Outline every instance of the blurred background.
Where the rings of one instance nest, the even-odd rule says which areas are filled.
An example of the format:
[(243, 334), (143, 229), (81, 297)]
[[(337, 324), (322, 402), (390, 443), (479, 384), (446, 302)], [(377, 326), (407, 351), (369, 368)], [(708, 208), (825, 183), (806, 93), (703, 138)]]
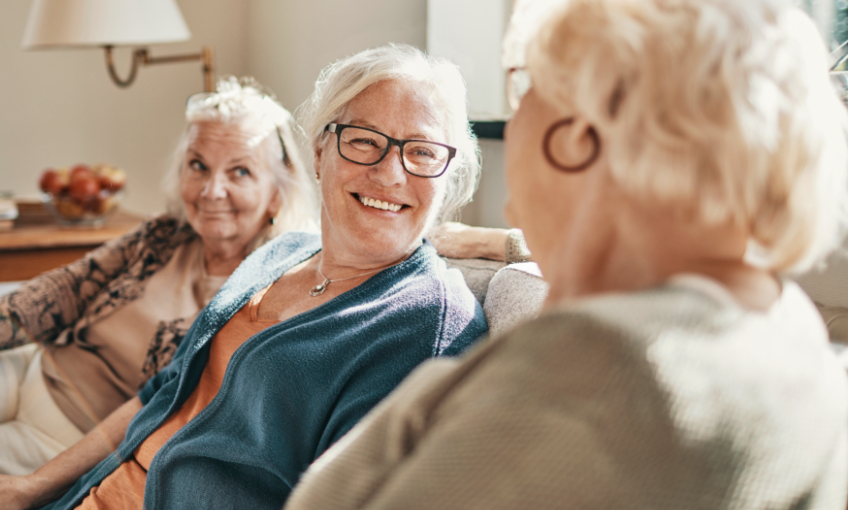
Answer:
[[(0, 160), (0, 191), (23, 197), (38, 195), (37, 179), (44, 168), (104, 162), (124, 169), (129, 177), (123, 208), (144, 216), (163, 210), (160, 180), (184, 123), (183, 110), (187, 96), (203, 89), (199, 63), (168, 64), (141, 68), (134, 84), (126, 89), (118, 89), (106, 75), (103, 52), (98, 49), (21, 50), (21, 43), (32, 0), (4, 0), (0, 6)], [(407, 43), (457, 61), (469, 85), (472, 119), (503, 120), (508, 116), (503, 98), (503, 74), (499, 64), (500, 42), (512, 0), (211, 0), (176, 0), (193, 37), (186, 43), (150, 45), (152, 56), (197, 52), (204, 44), (214, 48), (217, 75), (251, 75), (270, 88), (286, 108), (293, 110), (307, 97), (320, 70), (329, 63), (351, 53), (390, 42)], [(503, 142), (496, 139), (482, 139), (483, 178), (474, 201), (463, 213), (463, 222), (486, 226), (505, 226), (502, 209), (506, 193), (503, 177)], [(831, 48), (848, 38), (848, 0), (796, 0), (815, 20)], [(131, 48), (116, 49), (116, 65), (119, 75), (126, 75), (130, 65)]]
[[(127, 193), (123, 201), (124, 209), (146, 216), (163, 210), (164, 203), (159, 183), (184, 123), (183, 110), (187, 96), (203, 90), (199, 63), (193, 62), (142, 67), (134, 83), (127, 90), (116, 87), (108, 77), (101, 49), (21, 50), (21, 43), (32, 0), (4, 0), (0, 6), (0, 163), (0, 191), (20, 196), (37, 196), (39, 175), (45, 168), (104, 162), (124, 169), (128, 175)], [(307, 97), (320, 70), (330, 62), (363, 49), (392, 42), (407, 43), (426, 50), (431, 46), (466, 57), (463, 71), (472, 90), (472, 112), (479, 118), (503, 120), (503, 81), (499, 63), (500, 39), (512, 1), (508, 0), (356, 0), (176, 0), (193, 37), (186, 43), (149, 45), (151, 56), (198, 52), (206, 44), (214, 49), (217, 75), (251, 75), (270, 88), (286, 108), (293, 110)], [(502, 141), (482, 140), (485, 176), (475, 202), (463, 214), (463, 221), (478, 225), (504, 226), (502, 207), (504, 199)], [(115, 49), (117, 74), (125, 76), (130, 68), (131, 48)]]

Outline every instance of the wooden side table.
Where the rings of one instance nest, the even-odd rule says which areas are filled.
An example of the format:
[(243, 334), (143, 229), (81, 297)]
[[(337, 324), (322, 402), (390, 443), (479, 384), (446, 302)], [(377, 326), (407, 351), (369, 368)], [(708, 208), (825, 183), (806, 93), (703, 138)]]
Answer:
[(80, 258), (88, 252), (108, 241), (121, 236), (136, 227), (144, 218), (119, 209), (102, 228), (81, 228), (63, 227), (55, 223), (41, 204), (24, 203), (19, 205), (20, 215), (11, 230), (0, 231), (0, 281), (16, 281), (29, 279), (43, 272), (71, 262)]

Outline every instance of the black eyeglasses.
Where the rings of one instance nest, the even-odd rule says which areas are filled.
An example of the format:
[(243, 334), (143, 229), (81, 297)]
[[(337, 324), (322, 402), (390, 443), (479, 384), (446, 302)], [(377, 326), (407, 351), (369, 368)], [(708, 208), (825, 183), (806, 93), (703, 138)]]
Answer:
[(363, 165), (374, 165), (382, 161), (393, 145), (399, 146), (402, 165), (405, 170), (412, 175), (428, 178), (440, 177), (446, 170), (450, 162), (456, 155), (456, 148), (443, 144), (431, 141), (414, 139), (398, 140), (372, 129), (351, 125), (331, 123), (325, 127), (325, 131), (337, 134), (337, 148), (340, 156), (344, 159), (353, 163)]

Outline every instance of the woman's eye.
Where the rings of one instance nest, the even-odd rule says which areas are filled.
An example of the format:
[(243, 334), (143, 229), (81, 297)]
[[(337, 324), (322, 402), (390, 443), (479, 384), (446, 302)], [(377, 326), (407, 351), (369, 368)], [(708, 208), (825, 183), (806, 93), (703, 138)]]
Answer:
[(201, 161), (197, 159), (194, 159), (189, 162), (189, 167), (194, 170), (201, 171), (205, 171), (207, 168)]
[(419, 156), (424, 157), (434, 158), (435, 156), (433, 152), (427, 148), (423, 147), (416, 147), (414, 150), (415, 155)]
[(358, 137), (360, 138), (351, 139), (348, 143), (358, 148), (374, 147), (378, 146), (377, 142), (372, 138)]
[(237, 177), (245, 177), (250, 175), (250, 170), (244, 167), (238, 167), (233, 170), (233, 174)]

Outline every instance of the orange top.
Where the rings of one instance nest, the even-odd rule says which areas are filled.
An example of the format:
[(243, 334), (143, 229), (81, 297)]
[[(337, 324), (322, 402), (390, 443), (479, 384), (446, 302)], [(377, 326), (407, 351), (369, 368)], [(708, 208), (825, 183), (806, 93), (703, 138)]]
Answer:
[(229, 360), (238, 347), (254, 334), (276, 323), (276, 321), (257, 320), (258, 305), (270, 286), (259, 292), (221, 328), (212, 341), (209, 359), (197, 386), (184, 404), (173, 414), (136, 449), (133, 457), (128, 459), (91, 491), (78, 508), (83, 509), (113, 509), (142, 508), (146, 473), (156, 453), (176, 432), (204, 409), (213, 399), (220, 390)]

